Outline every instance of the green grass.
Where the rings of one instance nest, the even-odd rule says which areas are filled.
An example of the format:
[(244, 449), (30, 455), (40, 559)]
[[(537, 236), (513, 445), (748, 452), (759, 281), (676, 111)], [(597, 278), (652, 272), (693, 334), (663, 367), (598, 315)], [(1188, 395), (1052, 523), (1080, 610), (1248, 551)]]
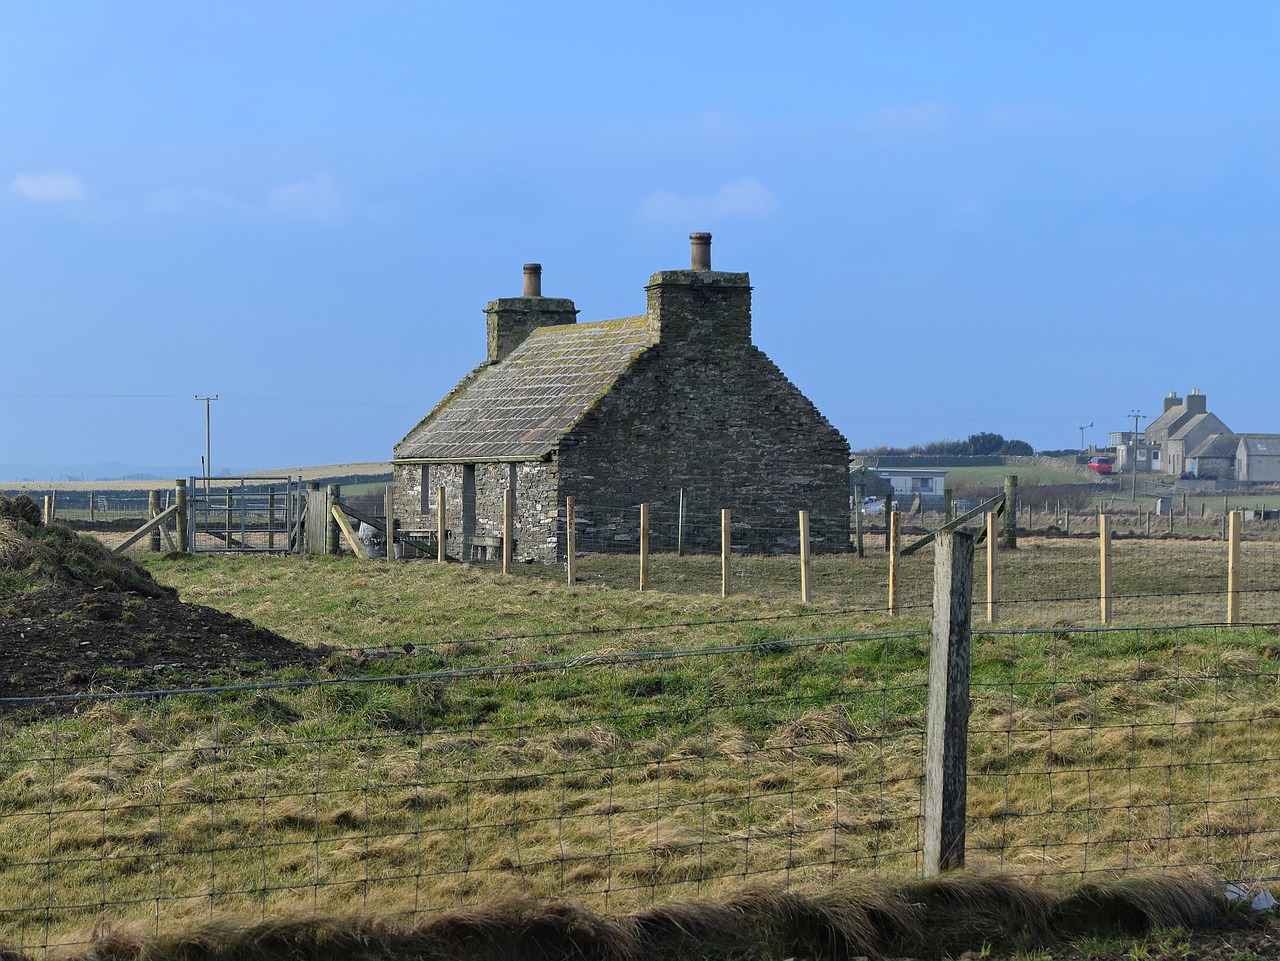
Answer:
[[(571, 898), (598, 910), (627, 911), (699, 897), (722, 897), (758, 881), (820, 891), (850, 872), (909, 878), (917, 872), (928, 609), (895, 620), (882, 611), (884, 557), (819, 559), (821, 602), (806, 606), (785, 597), (635, 591), (626, 559), (587, 558), (588, 583), (562, 584), (562, 572), (530, 569), (508, 578), (491, 568), (418, 562), (392, 565), (333, 558), (208, 556), (147, 558), (145, 567), (187, 599), (226, 609), (306, 643), (337, 648), (318, 684), (83, 703), (55, 717), (6, 717), (0, 727), (0, 938), (27, 944), (65, 939), (97, 918), (181, 923), (216, 912), (251, 917), (288, 911), (434, 910), (512, 895)], [(1276, 875), (1267, 838), (1280, 830), (1279, 739), (1280, 637), (1274, 629), (1089, 632), (1097, 602), (1087, 600), (1029, 607), (1025, 619), (1053, 629), (976, 637), (971, 688), (969, 837), (971, 861), (1030, 875), (1166, 864), (1206, 864), (1244, 878)], [(1088, 589), (1096, 543), (1030, 542), (1007, 557), (1006, 587), (1016, 596)], [(1129, 575), (1141, 590), (1174, 590), (1190, 568), (1221, 553), (1222, 545), (1189, 543), (1129, 558)], [(738, 558), (747, 587), (787, 577), (787, 560)], [(1188, 612), (1162, 597), (1129, 602), (1146, 622)], [(928, 557), (908, 558), (910, 598), (928, 586)], [(655, 558), (678, 581), (681, 559)]]

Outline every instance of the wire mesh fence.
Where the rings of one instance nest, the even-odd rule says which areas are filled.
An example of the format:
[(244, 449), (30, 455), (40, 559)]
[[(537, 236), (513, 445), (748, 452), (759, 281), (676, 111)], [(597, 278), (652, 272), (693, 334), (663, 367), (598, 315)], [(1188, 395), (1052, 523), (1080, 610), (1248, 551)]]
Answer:
[(309, 683), (0, 704), (0, 820), (6, 841), (0, 884), (0, 939), (25, 948), (65, 944), (98, 918), (150, 920), (157, 926), (211, 914), (265, 915), (289, 908), (332, 911), (372, 908), (420, 914), (513, 893), (569, 898), (610, 911), (757, 881), (829, 884), (841, 870), (912, 869), (916, 860), (922, 691), (918, 678), (895, 678), (894, 652), (921, 650), (917, 635), (894, 636), (615, 657), (335, 683)]
[[(290, 911), (430, 913), (511, 895), (569, 899), (599, 910), (618, 911), (770, 881), (792, 888), (821, 887), (846, 874), (908, 876), (919, 873), (928, 633), (910, 631), (843, 637), (815, 637), (728, 648), (588, 657), (426, 674), (0, 702), (1, 941), (29, 950), (75, 944), (100, 919), (166, 925), (215, 916), (264, 917)], [(1195, 866), (1251, 881), (1280, 879), (1275, 837), (1280, 829), (1280, 628), (994, 630), (974, 635), (972, 660), (967, 817), (969, 861), (1031, 875)]]

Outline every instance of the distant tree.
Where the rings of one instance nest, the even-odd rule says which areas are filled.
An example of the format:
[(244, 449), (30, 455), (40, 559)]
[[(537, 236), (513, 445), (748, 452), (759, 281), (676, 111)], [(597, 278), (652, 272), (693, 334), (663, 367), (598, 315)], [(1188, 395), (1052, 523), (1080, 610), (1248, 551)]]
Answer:
[(976, 456), (992, 455), (999, 453), (1006, 443), (1005, 438), (999, 433), (981, 432), (969, 435), (967, 440), (968, 448), (965, 452)]
[(1014, 456), (1030, 456), (1035, 453), (1034, 448), (1028, 443), (1024, 441), (1015, 439), (1007, 441), (1000, 449), (999, 453), (1003, 455)]

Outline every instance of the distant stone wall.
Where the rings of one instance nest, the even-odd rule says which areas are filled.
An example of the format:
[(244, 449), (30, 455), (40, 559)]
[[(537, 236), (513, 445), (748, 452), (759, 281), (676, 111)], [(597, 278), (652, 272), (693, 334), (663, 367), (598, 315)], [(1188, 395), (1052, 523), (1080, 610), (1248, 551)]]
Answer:
[[(678, 342), (660, 344), (644, 354), (566, 439), (560, 450), (560, 489), (594, 508), (593, 525), (608, 525), (618, 549), (631, 549), (641, 501), (673, 509), (684, 486), (688, 502), (686, 547), (719, 550), (720, 509), (731, 509), (736, 546), (755, 552), (795, 551), (799, 544), (797, 510), (809, 509), (814, 550), (842, 551), (848, 548), (849, 516), (848, 443), (764, 354), (755, 347), (732, 344), (714, 347)], [(619, 508), (614, 517), (606, 517), (605, 505)]]

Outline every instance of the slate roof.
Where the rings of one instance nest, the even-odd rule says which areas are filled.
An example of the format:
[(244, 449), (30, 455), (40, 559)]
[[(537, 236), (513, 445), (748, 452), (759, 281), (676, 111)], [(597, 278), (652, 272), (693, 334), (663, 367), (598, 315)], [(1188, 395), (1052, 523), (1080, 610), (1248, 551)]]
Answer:
[(544, 458), (612, 386), (653, 340), (646, 316), (586, 323), (558, 325), (535, 330), (500, 363), (481, 366), (471, 373), (418, 425), (396, 446), (395, 458), (461, 463), (500, 460), (529, 460)]
[(1280, 434), (1246, 434), (1237, 436), (1243, 444), (1248, 455), (1277, 456), (1280, 452)]
[(1229, 433), (1215, 433), (1208, 437), (1187, 456), (1197, 458), (1219, 458), (1230, 459), (1235, 457), (1240, 436)]
[(1168, 436), (1168, 440), (1184, 439), (1194, 431), (1204, 426), (1215, 422), (1221, 427), (1226, 428), (1212, 413), (1207, 412), (1193, 415), (1190, 420), (1178, 425), (1176, 429), (1171, 431)]

